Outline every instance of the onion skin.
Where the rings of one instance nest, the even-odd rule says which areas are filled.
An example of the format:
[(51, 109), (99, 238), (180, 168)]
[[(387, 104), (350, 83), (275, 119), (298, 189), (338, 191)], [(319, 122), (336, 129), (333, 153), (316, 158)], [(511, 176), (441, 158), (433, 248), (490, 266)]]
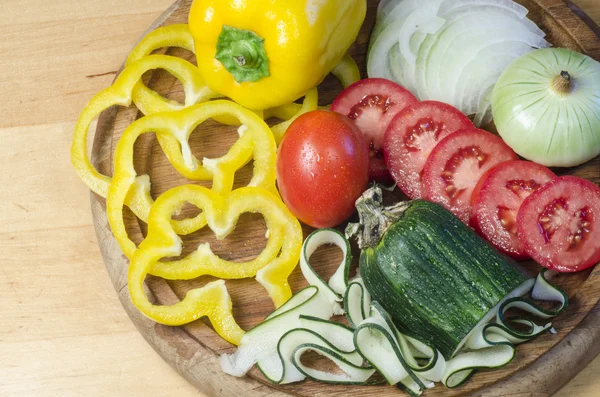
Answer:
[(494, 89), (492, 100), (493, 115), (498, 132), (507, 144), (520, 156), (546, 166), (565, 167), (575, 166), (586, 162), (600, 155), (600, 63), (585, 55), (562, 48), (540, 49), (529, 53), (511, 63), (500, 77)]

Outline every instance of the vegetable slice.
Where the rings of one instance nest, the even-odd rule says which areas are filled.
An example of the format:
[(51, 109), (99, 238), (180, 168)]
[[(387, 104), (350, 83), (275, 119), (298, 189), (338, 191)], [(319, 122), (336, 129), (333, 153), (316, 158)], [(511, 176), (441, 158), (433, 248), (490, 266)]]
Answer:
[[(318, 286), (321, 294), (326, 297), (328, 301), (333, 307), (333, 313), (337, 315), (344, 314), (344, 310), (339, 304), (343, 299), (343, 295), (346, 291), (348, 287), (348, 279), (352, 257), (349, 243), (340, 232), (334, 229), (318, 229), (311, 233), (306, 239), (303, 245), (300, 260), (300, 267), (303, 275), (308, 282), (312, 285)], [(342, 261), (334, 274), (330, 279), (328, 285), (313, 269), (309, 263), (310, 256), (321, 246), (327, 244), (333, 244), (337, 246), (342, 250), (343, 256)]]
[(471, 198), (471, 213), (470, 224), (481, 235), (489, 241), (497, 248), (516, 259), (523, 260), (528, 258), (523, 246), (517, 235), (517, 214), (523, 201), (535, 190), (556, 177), (554, 173), (544, 166), (526, 161), (517, 160), (500, 163), (490, 170), (480, 179), (473, 191)]
[(407, 90), (391, 81), (379, 78), (368, 78), (360, 81), (343, 90), (334, 101), (331, 106), (331, 110), (349, 117), (358, 127), (365, 137), (370, 147), (369, 177), (374, 180), (383, 181), (390, 179), (383, 157), (383, 143), (385, 131), (391, 121), (396, 114), (407, 106), (417, 101), (415, 97)]
[(371, 297), (364, 284), (363, 278), (356, 278), (349, 284), (344, 297), (344, 303), (346, 310), (346, 317), (351, 327), (355, 327), (369, 316), (370, 311)]
[(410, 0), (399, 2), (389, 1), (378, 8), (378, 16), (370, 42), (367, 63), (368, 77), (380, 77), (391, 79), (407, 88), (422, 100), (436, 100), (453, 105), (466, 114), (477, 114), (476, 125), (482, 125), (490, 121), (492, 115), (487, 97), (505, 67), (520, 56), (537, 48), (549, 47), (549, 43), (544, 39), (545, 33), (534, 23), (526, 17), (528, 9), (510, 0), (435, 0), (424, 3)]
[(283, 377), (283, 365), (279, 359), (277, 351), (277, 343), (284, 334), (297, 326), (300, 315), (306, 313), (323, 318), (330, 318), (332, 314), (331, 306), (319, 293), (318, 287), (309, 286), (292, 296), (280, 309), (276, 314), (269, 317), (264, 321), (244, 334), (236, 352), (231, 355), (225, 354), (220, 356), (219, 360), (223, 371), (228, 374), (236, 376), (243, 376), (257, 361), (261, 369), (267, 378), (274, 381), (279, 380)]
[(422, 197), (422, 184), (421, 177), (424, 165), (431, 152), (438, 142), (453, 132), (473, 126), (470, 120), (457, 109), (443, 103), (434, 101), (422, 101), (414, 104), (404, 109), (396, 115), (386, 130), (384, 140), (384, 153), (386, 164), (394, 180), (398, 186), (409, 198), (414, 199)]
[(423, 169), (423, 198), (439, 203), (450, 210), (467, 225), (470, 217), (470, 202), (473, 189), (483, 174), (495, 165), (505, 161), (518, 159), (515, 153), (498, 137), (486, 131), (477, 129), (465, 129), (452, 133), (438, 143), (431, 153)]
[(547, 183), (530, 195), (522, 204), (517, 216), (518, 235), (522, 242), (527, 253), (542, 266), (563, 272), (572, 272), (579, 271), (594, 265), (600, 261), (600, 188), (590, 181), (572, 176), (562, 176)]

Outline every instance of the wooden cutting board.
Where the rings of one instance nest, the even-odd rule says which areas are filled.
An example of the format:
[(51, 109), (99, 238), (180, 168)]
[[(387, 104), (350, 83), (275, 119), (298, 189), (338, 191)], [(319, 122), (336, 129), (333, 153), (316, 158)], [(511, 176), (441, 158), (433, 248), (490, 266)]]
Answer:
[[(255, 368), (245, 378), (234, 378), (222, 373), (217, 360), (218, 355), (235, 351), (232, 346), (217, 336), (206, 322), (200, 320), (182, 327), (168, 327), (151, 322), (131, 304), (127, 288), (127, 261), (113, 237), (108, 224), (104, 199), (92, 194), (91, 202), (97, 236), (107, 269), (127, 313), (142, 334), (161, 356), (187, 379), (207, 395), (232, 396), (298, 396), (403, 395), (394, 387), (362, 387), (330, 386), (308, 381), (292, 385), (276, 386), (268, 384)], [(546, 334), (517, 348), (517, 354), (512, 363), (499, 370), (478, 373), (459, 390), (450, 390), (440, 386), (426, 392), (423, 396), (454, 396), (458, 395), (493, 396), (549, 396), (569, 380), (600, 352), (600, 268), (575, 274), (559, 276), (555, 281), (567, 291), (570, 298), (569, 309), (555, 320), (556, 335)], [(548, 40), (557, 46), (569, 47), (600, 60), (600, 28), (569, 0), (518, 0), (530, 10), (529, 17), (548, 33)], [(184, 255), (194, 250), (200, 242), (209, 242), (213, 251), (225, 259), (243, 261), (256, 256), (265, 245), (265, 226), (261, 215), (242, 215), (235, 231), (223, 241), (217, 241), (208, 230), (202, 230), (184, 238)], [(111, 175), (113, 149), (124, 128), (141, 115), (136, 109), (113, 107), (103, 113), (98, 122), (92, 150), (93, 161), (101, 173)], [(189, 182), (179, 175), (167, 161), (153, 134), (145, 134), (136, 143), (137, 172), (151, 176), (153, 197), (172, 187)], [(274, 307), (264, 291), (254, 280), (236, 280), (226, 282), (234, 304), (234, 315), (242, 328), (248, 329), (260, 322)], [(190, 144), (196, 157), (219, 157), (235, 139), (235, 130), (211, 121), (203, 124), (191, 135)], [(206, 276), (198, 280), (169, 282), (150, 276), (146, 281), (148, 297), (157, 304), (169, 305), (179, 301), (189, 290), (203, 285), (212, 279)], [(167, 97), (181, 101), (184, 95), (180, 83), (167, 73), (159, 70), (148, 76), (148, 86)], [(369, 1), (368, 16), (359, 36), (350, 52), (361, 68), (364, 78), (366, 50), (378, 0)], [(176, 23), (186, 23), (191, 0), (180, 0), (167, 10), (149, 29)], [(315, 269), (327, 278), (332, 272), (342, 254), (333, 248), (321, 248), (315, 255)], [(600, 157), (576, 168), (556, 170), (562, 174), (575, 174), (600, 184)], [(321, 85), (319, 91), (321, 104), (330, 103), (342, 87), (329, 76)], [(142, 241), (146, 226), (130, 214), (126, 214), (127, 230), (134, 241)], [(247, 184), (251, 176), (251, 166), (246, 166), (236, 174), (236, 187)], [(289, 279), (295, 292), (306, 285), (297, 268)], [(180, 56), (193, 62), (194, 55), (180, 49), (164, 49), (168, 54)], [(532, 273), (539, 271), (539, 266), (532, 263), (525, 265)], [(304, 227), (305, 237), (312, 230)], [(194, 209), (185, 209), (190, 216)]]

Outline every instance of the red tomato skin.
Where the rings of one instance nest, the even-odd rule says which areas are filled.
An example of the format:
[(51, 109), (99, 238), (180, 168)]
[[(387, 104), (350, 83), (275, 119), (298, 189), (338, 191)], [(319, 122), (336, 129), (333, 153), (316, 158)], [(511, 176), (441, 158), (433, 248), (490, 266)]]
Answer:
[(369, 150), (367, 142), (358, 128), (349, 118), (334, 112), (318, 110), (302, 115), (291, 124), (285, 134), (278, 151), (277, 162), (277, 180), (280, 193), (285, 204), (296, 217), (305, 224), (316, 228), (335, 227), (351, 216), (355, 210), (355, 202), (367, 187), (369, 167)]
[(389, 184), (393, 184), (394, 180), (387, 167), (384, 158), (382, 158), (371, 156), (370, 152), (369, 173), (369, 178), (370, 180), (384, 185)]
[[(510, 190), (516, 181), (523, 181), (528, 188), (537, 189), (549, 181), (557, 177), (551, 170), (546, 167), (533, 162), (518, 160), (513, 160), (500, 163), (486, 172), (481, 178), (473, 190), (471, 197), (470, 225), (474, 228), (476, 232), (490, 242), (499, 250), (517, 260), (525, 260), (529, 258), (515, 230), (517, 226), (516, 217), (523, 200), (532, 192), (525, 189), (520, 189), (516, 192)], [(503, 224), (499, 216), (500, 207), (506, 210), (508, 224)], [(512, 186), (508, 185), (512, 182)]]
[[(518, 234), (529, 256), (544, 267), (561, 272), (575, 272), (583, 270), (600, 262), (600, 188), (590, 181), (573, 176), (562, 176), (548, 182), (525, 199), (520, 209), (517, 217), (518, 227)], [(586, 220), (590, 222), (586, 227), (588, 233), (582, 241), (583, 245), (577, 246), (573, 249), (569, 247), (568, 234), (569, 230), (559, 226), (548, 241), (539, 217), (546, 212), (549, 204), (555, 203), (563, 198), (567, 206), (567, 215), (572, 215), (584, 206), (588, 208), (586, 212)], [(574, 215), (569, 224), (577, 227), (582, 226), (572, 222)]]
[[(425, 163), (436, 143), (451, 133), (461, 129), (474, 127), (470, 119), (457, 109), (447, 104), (435, 101), (424, 101), (410, 105), (402, 110), (394, 117), (386, 130), (384, 138), (384, 158), (391, 175), (399, 188), (411, 199), (417, 199), (422, 197), (422, 185), (421, 176)], [(418, 148), (409, 148), (407, 141), (415, 128), (419, 133), (416, 144)], [(418, 129), (422, 125), (426, 125), (425, 129)], [(430, 131), (432, 126), (436, 131)]]
[[(484, 130), (472, 128), (459, 130), (448, 135), (437, 144), (431, 153), (424, 166), (422, 175), (423, 185), (423, 198), (440, 204), (450, 210), (465, 224), (469, 225), (471, 192), (483, 174), (492, 167), (502, 162), (510, 160), (517, 160), (518, 156), (514, 152), (502, 139)], [(458, 197), (451, 198), (445, 190), (447, 186), (442, 174), (448, 166), (452, 157), (460, 151), (467, 150), (472, 147), (481, 148), (485, 154), (484, 162), (476, 167), (466, 167), (472, 175), (465, 175), (457, 172), (453, 174), (452, 186), (456, 186), (456, 179), (462, 179), (462, 185), (457, 186)], [(462, 166), (459, 161), (458, 166)], [(455, 174), (459, 178), (454, 178)]]
[(370, 151), (370, 179), (382, 183), (394, 181), (387, 169), (383, 155), (383, 140), (386, 128), (397, 113), (406, 107), (418, 101), (416, 97), (408, 90), (392, 81), (381, 78), (367, 78), (354, 83), (342, 91), (332, 103), (330, 110), (350, 117), (364, 135), (369, 145)]

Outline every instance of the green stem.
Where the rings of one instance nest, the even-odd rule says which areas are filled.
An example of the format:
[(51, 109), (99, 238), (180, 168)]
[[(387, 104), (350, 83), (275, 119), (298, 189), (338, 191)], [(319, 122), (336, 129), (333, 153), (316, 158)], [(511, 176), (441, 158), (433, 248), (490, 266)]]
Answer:
[(357, 237), (359, 248), (362, 249), (376, 246), (385, 232), (396, 220), (400, 219), (405, 211), (411, 205), (411, 201), (399, 202), (390, 206), (384, 207), (382, 204), (383, 199), (381, 187), (375, 184), (373, 187), (364, 192), (356, 202), (356, 206), (359, 216), (360, 222), (348, 224), (345, 230), (346, 238)]
[(243, 30), (224, 25), (217, 41), (215, 58), (220, 61), (223, 65), (232, 75), (238, 83), (247, 82), (255, 82), (265, 77), (269, 77), (269, 61), (264, 46), (264, 39), (249, 30)]

